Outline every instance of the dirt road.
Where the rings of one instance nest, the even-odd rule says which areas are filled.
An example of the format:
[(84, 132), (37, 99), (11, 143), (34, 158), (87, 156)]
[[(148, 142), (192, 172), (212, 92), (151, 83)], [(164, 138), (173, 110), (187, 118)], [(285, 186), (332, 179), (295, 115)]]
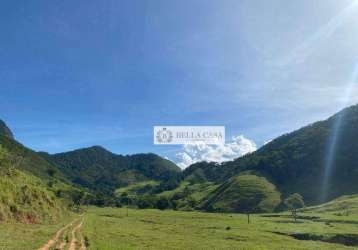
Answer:
[[(79, 246), (80, 249), (86, 249), (84, 245), (84, 243), (82, 235), (80, 231), (80, 229), (83, 223), (83, 218), (80, 223), (75, 227), (73, 229), (71, 233), (72, 237), (72, 239), (70, 245), (69, 250), (76, 250), (76, 246)], [(77, 235), (80, 239), (77, 239), (76, 237), (76, 233)]]
[[(64, 250), (66, 246), (69, 242), (69, 236), (71, 237), (71, 241), (69, 245), (69, 250), (85, 250), (87, 249), (81, 231), (81, 227), (83, 224), (84, 220), (83, 218), (79, 218), (74, 220), (70, 223), (63, 227), (59, 230), (56, 233), (53, 238), (49, 239), (49, 240), (45, 245), (38, 249), (39, 250), (48, 250), (52, 249), (59, 250)], [(70, 234), (71, 227), (72, 229), (71, 233)]]

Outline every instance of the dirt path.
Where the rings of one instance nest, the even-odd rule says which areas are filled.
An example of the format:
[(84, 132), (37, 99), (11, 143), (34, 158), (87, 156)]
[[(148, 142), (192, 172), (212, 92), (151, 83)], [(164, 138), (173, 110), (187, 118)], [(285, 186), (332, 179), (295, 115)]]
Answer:
[(83, 250), (87, 250), (84, 240), (83, 236), (80, 230), (84, 221), (83, 217), (82, 219), (79, 218), (74, 220), (68, 224), (57, 231), (53, 238), (52, 238), (42, 247), (37, 250), (48, 250), (53, 249), (64, 250), (66, 246), (68, 243), (68, 237), (65, 237), (65, 234), (69, 233), (69, 231), (67, 232), (73, 225), (77, 225), (72, 229), (71, 234), (71, 241), (68, 250), (77, 250), (75, 249)]
[(87, 249), (84, 238), (81, 232), (80, 234), (80, 238), (81, 236), (80, 241), (81, 245), (80, 250), (87, 250)]
[(69, 242), (68, 235), (68, 231), (67, 231), (63, 233), (61, 239), (62, 237), (62, 241), (60, 241), (62, 242), (58, 241), (56, 246), (55, 249), (56, 250), (64, 250), (66, 246)]
[[(83, 223), (83, 218), (80, 223), (75, 227), (73, 229), (71, 233), (72, 235), (72, 239), (69, 248), (69, 250), (76, 250), (77, 245), (80, 245), (80, 250), (86, 250), (86, 248), (84, 242), (83, 237), (80, 231), (81, 227)], [(76, 233), (79, 238), (78, 240), (76, 237)]]
[(66, 245), (66, 242), (62, 242), (59, 246), (54, 249), (63, 250), (64, 250)]
[(69, 228), (79, 219), (75, 219), (75, 220), (63, 227), (58, 231), (56, 232), (55, 236), (48, 241), (44, 246), (38, 249), (39, 250), (48, 250), (56, 244), (63, 233), (63, 232)]

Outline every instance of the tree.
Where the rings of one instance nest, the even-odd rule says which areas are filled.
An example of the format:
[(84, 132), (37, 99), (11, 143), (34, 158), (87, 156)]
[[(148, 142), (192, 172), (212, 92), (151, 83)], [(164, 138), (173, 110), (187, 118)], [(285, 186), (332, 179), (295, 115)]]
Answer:
[(155, 196), (148, 195), (144, 195), (139, 198), (137, 202), (137, 205), (139, 209), (154, 208), (156, 205), (157, 200), (156, 200)]
[(284, 202), (287, 207), (291, 212), (293, 217), (296, 223), (297, 220), (297, 210), (300, 208), (304, 207), (305, 205), (303, 198), (300, 194), (296, 193), (293, 193), (295, 194), (291, 194), (288, 198), (286, 198)]
[(263, 195), (261, 194), (255, 194), (253, 195), (246, 195), (246, 196), (241, 198), (239, 202), (238, 200), (237, 208), (238, 210), (243, 212), (246, 213), (247, 217), (248, 224), (250, 224), (250, 214), (257, 212), (259, 204), (263, 199)]
[(176, 178), (173, 177), (165, 181), (160, 183), (161, 184), (153, 189), (153, 193), (157, 194), (165, 191), (172, 190), (178, 187), (180, 183), (180, 181)]
[(81, 190), (74, 190), (74, 192), (73, 190), (71, 194), (73, 202), (73, 203), (78, 206), (82, 204), (81, 202), (83, 197), (84, 197), (85, 193)]
[(160, 197), (158, 201), (157, 202), (156, 207), (161, 210), (164, 210), (170, 208), (170, 204), (169, 200), (165, 197)]
[(186, 198), (187, 203), (189, 207), (194, 209), (198, 203), (197, 200), (196, 200), (191, 196), (190, 196)]
[(54, 169), (50, 168), (49, 169), (48, 167), (47, 172), (50, 177), (53, 177), (56, 173), (56, 171)]

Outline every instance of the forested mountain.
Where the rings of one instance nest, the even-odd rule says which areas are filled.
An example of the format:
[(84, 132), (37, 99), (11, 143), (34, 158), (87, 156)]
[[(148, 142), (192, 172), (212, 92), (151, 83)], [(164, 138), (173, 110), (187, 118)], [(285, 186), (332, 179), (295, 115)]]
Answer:
[(4, 123), (3, 131), (0, 135), (0, 222), (14, 220), (29, 223), (34, 223), (42, 221), (53, 221), (67, 213), (68, 208), (73, 205), (75, 198), (83, 191), (75, 187), (65, 180), (64, 176), (53, 166), (41, 157), (35, 152), (25, 147), (14, 140), (11, 132)]
[[(0, 134), (0, 144), (9, 154), (12, 159), (12, 165), (17, 169), (34, 175), (40, 178), (46, 179), (55, 177), (60, 179), (64, 176), (59, 172), (57, 168), (44, 159), (35, 152), (21, 144), (8, 135)], [(12, 134), (10, 130), (10, 134)]]
[(51, 155), (44, 153), (40, 153), (40, 155), (54, 165), (70, 180), (74, 183), (87, 188), (101, 192), (108, 193), (114, 192), (115, 189), (148, 180), (163, 181), (167, 180), (171, 178), (176, 178), (180, 173), (180, 168), (170, 161), (162, 158), (154, 154), (118, 155), (114, 154), (100, 146), (93, 146), (93, 147), (81, 149), (65, 153)]
[[(321, 202), (322, 194), (323, 179), (327, 165), (327, 158), (331, 154), (335, 154), (332, 158), (332, 171), (331, 176), (328, 182), (327, 193), (325, 196), (327, 200), (346, 194), (358, 193), (358, 104), (351, 107), (347, 108), (324, 121), (317, 122), (293, 132), (279, 137), (253, 153), (229, 162), (218, 165), (213, 163), (198, 163), (191, 166), (183, 172), (185, 176), (191, 176), (196, 175), (211, 181), (220, 183), (225, 181), (234, 176), (245, 173), (249, 173), (264, 176), (269, 180), (276, 185), (284, 197), (291, 193), (296, 192), (301, 193), (308, 203), (317, 203)], [(330, 148), (334, 142), (333, 137), (336, 132), (336, 143), (334, 152), (330, 152)], [(340, 127), (336, 128), (339, 123)]]
[(15, 138), (14, 137), (12, 132), (5, 123), (4, 121), (0, 120), (0, 135), (3, 135), (11, 138)]

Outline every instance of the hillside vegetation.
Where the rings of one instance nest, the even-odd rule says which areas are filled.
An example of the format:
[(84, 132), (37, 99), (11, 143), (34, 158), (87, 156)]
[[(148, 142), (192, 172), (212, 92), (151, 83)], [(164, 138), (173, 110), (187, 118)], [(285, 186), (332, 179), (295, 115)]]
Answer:
[(97, 191), (108, 193), (112, 193), (118, 188), (145, 181), (164, 181), (173, 178), (177, 178), (181, 170), (173, 163), (154, 154), (142, 154), (122, 156), (114, 154), (107, 150), (98, 146), (82, 149), (64, 153), (52, 155), (43, 153), (39, 154), (49, 162), (57, 167), (69, 180), (78, 185)]
[[(294, 192), (303, 196), (305, 204), (316, 205), (322, 201), (322, 183), (326, 164), (327, 154), (335, 124), (338, 119), (342, 119), (342, 126), (339, 131), (340, 135), (337, 144), (331, 178), (328, 182), (326, 198), (331, 200), (340, 196), (358, 193), (358, 153), (358, 105), (343, 110), (325, 121), (315, 123), (293, 132), (279, 137), (255, 152), (232, 161), (220, 164), (203, 162), (197, 163), (182, 171), (172, 162), (154, 154), (117, 155), (99, 146), (90, 147), (53, 155), (43, 152), (35, 152), (14, 140), (12, 132), (4, 123), (0, 121), (0, 144), (7, 153), (10, 163), (7, 164), (16, 170), (17, 178), (24, 178), (24, 181), (17, 181), (31, 184), (31, 180), (36, 178), (41, 180), (40, 186), (48, 193), (48, 197), (56, 196), (55, 200), (67, 200), (68, 204), (76, 205), (121, 206), (130, 204), (142, 208), (152, 208), (186, 210), (203, 210), (215, 212), (246, 212), (255, 213), (275, 211), (285, 208), (281, 202)], [(15, 181), (4, 174), (2, 178), (4, 190), (14, 190), (13, 197), (20, 187), (12, 187)], [(28, 204), (36, 209), (36, 204)]]
[(284, 198), (293, 193), (300, 193), (308, 204), (317, 204), (321, 202), (322, 194), (323, 179), (332, 135), (335, 131), (335, 125), (338, 119), (342, 119), (342, 125), (338, 131), (339, 137), (334, 154), (332, 171), (326, 192), (327, 201), (340, 196), (358, 193), (358, 150), (358, 104), (357, 105), (347, 108), (326, 120), (312, 124), (291, 133), (281, 136), (267, 144), (255, 152), (237, 159), (237, 160), (220, 164), (202, 162), (193, 165), (184, 171), (184, 175), (191, 175), (196, 174), (209, 181), (213, 181), (217, 183), (222, 183), (233, 177), (242, 173), (247, 172), (260, 176), (264, 176), (273, 183), (282, 194)]
[(356, 215), (358, 215), (358, 195), (349, 195), (345, 196), (342, 196), (327, 203), (322, 204), (317, 206), (307, 207), (309, 208), (302, 209), (302, 211), (319, 213), (321, 212), (330, 213), (343, 216)]
[(209, 195), (203, 203), (203, 209), (211, 211), (229, 212), (252, 213), (272, 212), (281, 203), (280, 194), (274, 185), (269, 182), (263, 177), (259, 177), (252, 175), (244, 175), (240, 176), (234, 177), (228, 181), (221, 185), (213, 192)]
[(9, 127), (8, 127), (4, 121), (0, 120), (0, 135), (3, 135), (13, 139), (14, 137), (12, 132)]
[(23, 172), (13, 167), (9, 153), (0, 145), (0, 221), (16, 221), (28, 223), (35, 223), (47, 221), (55, 221), (65, 214), (65, 202), (54, 195), (56, 194), (48, 189), (46, 184), (40, 179), (32, 175), (23, 173)]
[(5, 135), (0, 134), (0, 145), (7, 151), (9, 155), (12, 159), (12, 163), (16, 169), (21, 170), (25, 172), (36, 176), (42, 179), (56, 178), (59, 179), (64, 180), (62, 173), (54, 166), (41, 157), (35, 152), (29, 149), (13, 139)]
[(0, 221), (15, 221), (29, 223), (55, 222), (70, 212), (74, 206), (78, 204), (82, 198), (91, 196), (88, 192), (77, 187), (67, 180), (63, 174), (53, 165), (41, 157), (35, 152), (31, 150), (14, 140), (13, 136), (8, 136), (13, 133), (6, 131), (0, 133)]

